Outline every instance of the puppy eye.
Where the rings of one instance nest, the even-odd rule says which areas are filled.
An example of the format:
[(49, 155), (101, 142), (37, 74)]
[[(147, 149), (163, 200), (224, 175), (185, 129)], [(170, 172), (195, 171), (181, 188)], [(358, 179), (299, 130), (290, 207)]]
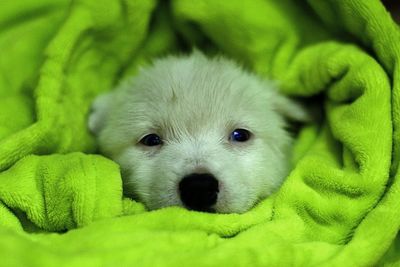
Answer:
[(140, 140), (140, 143), (146, 146), (157, 146), (162, 144), (162, 141), (160, 137), (156, 134), (149, 134), (145, 136)]
[(235, 129), (231, 134), (230, 139), (231, 141), (238, 142), (245, 142), (250, 139), (251, 135), (251, 134), (248, 130), (242, 129)]

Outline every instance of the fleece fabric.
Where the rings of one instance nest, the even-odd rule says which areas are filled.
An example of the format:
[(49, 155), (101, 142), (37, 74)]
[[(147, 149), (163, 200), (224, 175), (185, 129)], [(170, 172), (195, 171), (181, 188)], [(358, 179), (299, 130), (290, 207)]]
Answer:
[[(400, 87), (399, 83), (400, 29), (379, 0), (303, 0), (251, 1), (175, 0), (165, 1), (145, 0), (16, 0), (0, 2), (0, 266), (260, 266), (361, 266), (394, 265), (400, 263), (400, 241), (396, 237), (400, 222)], [(123, 197), (120, 170), (114, 162), (98, 154), (95, 141), (88, 131), (86, 122), (91, 103), (98, 94), (110, 90), (124, 78), (135, 74), (137, 68), (155, 57), (189, 50), (193, 46), (210, 54), (223, 53), (264, 77), (278, 82), (280, 90), (288, 95), (303, 98), (309, 103), (323, 106), (322, 120), (303, 128), (297, 138), (293, 158), (294, 167), (281, 189), (244, 214), (209, 214), (172, 207), (149, 212), (139, 203)]]

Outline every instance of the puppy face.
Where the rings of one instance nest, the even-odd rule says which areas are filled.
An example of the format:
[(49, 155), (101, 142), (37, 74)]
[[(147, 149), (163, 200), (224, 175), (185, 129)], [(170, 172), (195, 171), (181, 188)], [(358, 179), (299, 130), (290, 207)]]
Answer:
[(291, 140), (285, 128), (283, 113), (296, 117), (304, 116), (304, 112), (296, 105), (276, 92), (272, 84), (262, 81), (255, 76), (244, 71), (232, 62), (222, 58), (208, 59), (197, 51), (193, 54), (185, 57), (170, 57), (156, 61), (150, 66), (109, 94), (101, 96), (95, 101), (89, 121), (89, 127), (97, 136), (102, 152), (120, 164), (123, 174), (125, 193), (141, 201), (150, 209), (157, 209), (162, 207), (175, 205), (203, 211), (214, 211), (222, 213), (243, 212), (249, 209), (259, 200), (269, 195), (279, 187), (288, 172), (288, 154)]

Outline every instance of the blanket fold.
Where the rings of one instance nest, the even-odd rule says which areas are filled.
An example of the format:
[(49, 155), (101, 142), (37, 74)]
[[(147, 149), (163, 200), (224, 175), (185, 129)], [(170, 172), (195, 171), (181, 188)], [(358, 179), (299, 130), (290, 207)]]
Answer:
[[(3, 204), (19, 213), (23, 212), (29, 222), (41, 229), (49, 231), (63, 231), (87, 225), (94, 220), (101, 218), (114, 217), (122, 214), (123, 210), (121, 198), (121, 181), (118, 168), (115, 164), (99, 156), (87, 155), (79, 153), (72, 153), (67, 155), (35, 156), (28, 156), (17, 162), (14, 166), (0, 174), (1, 183), (0, 196)], [(5, 219), (4, 223), (9, 222)], [(20, 227), (17, 223), (16, 228)]]
[[(210, 1), (153, 1), (28, 0), (0, 2), (0, 160), (0, 253), (4, 266), (113, 266), (117, 265), (176, 266), (188, 261), (193, 266), (366, 266), (398, 264), (400, 259), (399, 245), (396, 236), (400, 223), (400, 179), (398, 170), (400, 157), (400, 107), (399, 86), (400, 30), (380, 1), (342, 0), (310, 1)], [(265, 78), (276, 80), (283, 93), (300, 98), (323, 99), (323, 121), (304, 127), (297, 138), (293, 156), (295, 166), (280, 190), (244, 214), (209, 214), (172, 207), (150, 212), (145, 211), (142, 204), (123, 197), (120, 172), (116, 164), (100, 155), (94, 155), (97, 145), (85, 126), (90, 105), (95, 96), (112, 88), (154, 57), (174, 53), (193, 45), (211, 54), (218, 51), (235, 59)]]

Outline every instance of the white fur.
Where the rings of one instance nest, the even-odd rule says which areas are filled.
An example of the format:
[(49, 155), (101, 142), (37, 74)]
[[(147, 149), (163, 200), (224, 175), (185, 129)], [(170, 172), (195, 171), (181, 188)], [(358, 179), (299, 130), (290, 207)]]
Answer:
[[(250, 208), (258, 201), (268, 196), (278, 188), (288, 173), (288, 154), (290, 150), (291, 139), (285, 128), (284, 115), (303, 120), (307, 116), (299, 106), (277, 92), (271, 82), (263, 81), (254, 75), (245, 71), (233, 62), (221, 57), (208, 59), (198, 51), (189, 56), (172, 56), (157, 60), (149, 67), (141, 70), (138, 75), (125, 82), (113, 91), (97, 98), (93, 106), (94, 110), (89, 119), (89, 128), (96, 134), (102, 152), (120, 164), (123, 174), (125, 193), (141, 201), (151, 210), (173, 205), (183, 206), (179, 197), (178, 186), (180, 180), (186, 175), (196, 172), (210, 172), (219, 180), (220, 190), (214, 209), (219, 213), (244, 212)], [(246, 128), (253, 134), (250, 140), (242, 143), (229, 141), (230, 132), (238, 128)], [(156, 147), (147, 147), (139, 143), (142, 137), (151, 133), (156, 133), (162, 137), (164, 144)]]

